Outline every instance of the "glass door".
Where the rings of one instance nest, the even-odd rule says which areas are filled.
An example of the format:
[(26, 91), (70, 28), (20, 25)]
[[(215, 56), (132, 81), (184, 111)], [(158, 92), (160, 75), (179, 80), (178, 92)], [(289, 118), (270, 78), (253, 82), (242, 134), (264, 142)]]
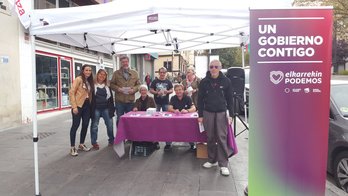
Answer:
[(61, 99), (61, 107), (66, 107), (70, 106), (69, 95), (69, 91), (71, 83), (71, 60), (63, 59), (65, 58), (61, 57), (60, 65), (61, 87), (61, 93), (60, 91)]
[(57, 81), (58, 83), (57, 74), (57, 68), (58, 70), (57, 62), (57, 58), (55, 57), (36, 54), (36, 82), (37, 80), (36, 89), (37, 109), (40, 113), (40, 111), (50, 110), (58, 108), (57, 95)]

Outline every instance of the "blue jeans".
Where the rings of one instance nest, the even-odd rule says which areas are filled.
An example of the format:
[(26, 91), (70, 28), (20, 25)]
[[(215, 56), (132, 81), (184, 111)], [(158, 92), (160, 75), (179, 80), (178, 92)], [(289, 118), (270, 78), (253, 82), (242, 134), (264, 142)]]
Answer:
[(134, 104), (135, 103), (116, 103), (115, 105), (117, 117), (117, 119), (116, 123), (118, 127), (119, 119), (123, 114), (124, 114), (129, 112), (133, 110)]
[(157, 104), (156, 107), (156, 111), (159, 111), (157, 112), (161, 111), (161, 108), (164, 113), (164, 111), (168, 111), (168, 104), (161, 105)]
[[(168, 111), (168, 106), (170, 105), (166, 104), (161, 105), (157, 104), (156, 107), (156, 111), (159, 112), (160, 112), (162, 108), (162, 112)], [(166, 145), (170, 145), (173, 143), (171, 142), (166, 142)]]
[(90, 115), (90, 104), (88, 100), (86, 100), (81, 108), (79, 106), (78, 109), (78, 114), (74, 114), (71, 109), (72, 117), (72, 126), (70, 130), (70, 142), (72, 147), (75, 146), (76, 133), (82, 118), (82, 126), (80, 134), (80, 144), (84, 144), (85, 138), (86, 136), (89, 123)]
[(97, 143), (98, 127), (100, 118), (101, 116), (104, 120), (107, 130), (108, 140), (109, 144), (113, 144), (114, 141), (113, 126), (112, 118), (109, 117), (109, 112), (108, 108), (104, 109), (95, 109), (94, 118), (92, 119), (91, 128), (91, 141), (92, 145)]

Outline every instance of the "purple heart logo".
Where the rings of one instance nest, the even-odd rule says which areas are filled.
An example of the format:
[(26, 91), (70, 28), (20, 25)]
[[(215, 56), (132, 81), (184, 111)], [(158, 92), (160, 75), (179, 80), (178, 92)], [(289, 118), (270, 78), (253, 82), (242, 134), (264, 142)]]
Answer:
[(281, 71), (271, 71), (270, 74), (270, 81), (274, 83), (274, 84), (278, 84), (282, 81), (284, 77), (284, 73)]

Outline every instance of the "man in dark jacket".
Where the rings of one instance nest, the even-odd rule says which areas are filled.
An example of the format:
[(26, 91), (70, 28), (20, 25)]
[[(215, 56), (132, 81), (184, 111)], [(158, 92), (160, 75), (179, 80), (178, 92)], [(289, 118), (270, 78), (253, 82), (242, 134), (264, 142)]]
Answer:
[[(233, 112), (232, 111), (232, 93), (230, 80), (219, 71), (222, 69), (221, 62), (217, 60), (213, 60), (210, 64), (206, 77), (202, 80), (199, 86), (198, 103), (198, 113), (199, 115), (198, 122), (203, 124), (208, 137), (207, 145), (208, 149), (208, 162), (204, 163), (202, 167), (209, 168), (219, 165), (221, 174), (227, 177), (230, 173), (228, 166), (228, 157), (227, 132), (227, 123), (231, 124)], [(229, 112), (229, 117), (227, 114), (227, 109)]]

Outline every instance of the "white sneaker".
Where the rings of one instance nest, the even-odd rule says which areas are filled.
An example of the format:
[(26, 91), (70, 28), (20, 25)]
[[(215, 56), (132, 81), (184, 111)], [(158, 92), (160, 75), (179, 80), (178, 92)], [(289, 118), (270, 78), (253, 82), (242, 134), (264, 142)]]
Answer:
[(78, 155), (77, 151), (75, 147), (71, 147), (70, 151), (70, 155), (73, 156), (77, 156)]
[(221, 166), (220, 171), (223, 176), (229, 176), (230, 175), (230, 171), (229, 170), (227, 167), (222, 167)]
[(218, 163), (217, 162), (213, 163), (207, 162), (202, 165), (204, 168), (211, 168), (218, 165)]
[(79, 146), (79, 150), (81, 150), (87, 152), (91, 150), (92, 149), (88, 148), (85, 144), (80, 144)]

